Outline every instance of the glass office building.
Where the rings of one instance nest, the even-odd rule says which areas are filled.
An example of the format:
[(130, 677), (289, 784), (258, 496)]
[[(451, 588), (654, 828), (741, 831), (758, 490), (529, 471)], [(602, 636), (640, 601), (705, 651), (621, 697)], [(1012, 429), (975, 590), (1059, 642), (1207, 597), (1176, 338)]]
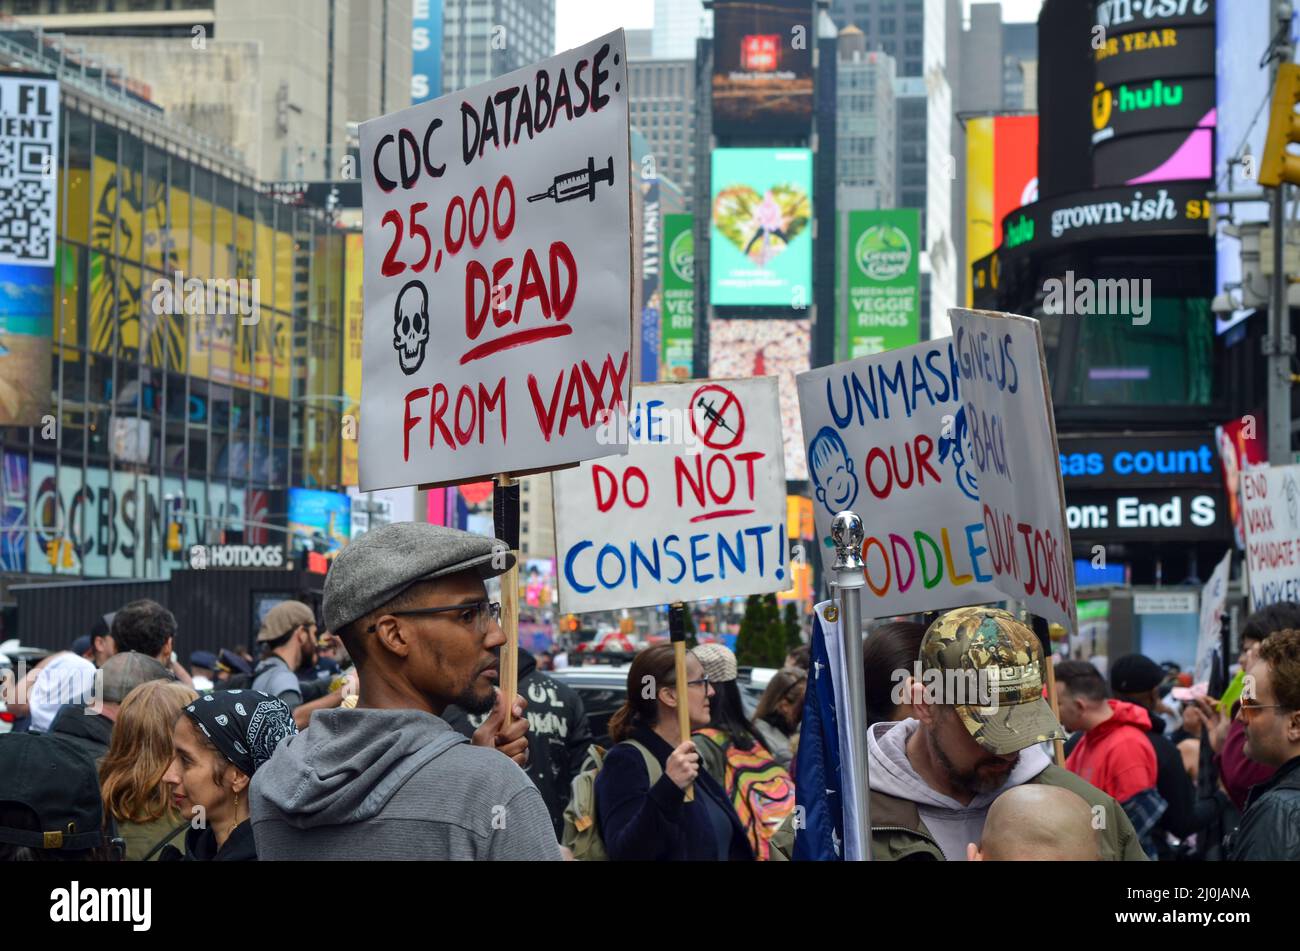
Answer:
[(42, 426), (1, 428), (0, 578), (163, 578), (186, 563), (195, 544), (288, 544), (293, 496), (310, 499), (340, 493), (355, 464), (355, 411), (343, 388), (345, 374), (359, 378), (360, 235), (336, 229), (321, 209), (290, 206), (261, 193), (243, 164), (174, 124), (136, 95), (100, 93), (93, 80), (55, 73), (62, 80), (57, 164), (58, 214), (52, 301), (53, 393)]

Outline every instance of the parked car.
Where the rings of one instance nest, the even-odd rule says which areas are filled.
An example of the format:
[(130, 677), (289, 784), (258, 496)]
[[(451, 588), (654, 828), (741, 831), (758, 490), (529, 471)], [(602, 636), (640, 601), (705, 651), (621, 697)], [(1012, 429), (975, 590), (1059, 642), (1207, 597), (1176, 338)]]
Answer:
[(596, 744), (606, 749), (612, 745), (608, 731), (608, 721), (623, 704), (626, 697), (626, 683), (630, 662), (617, 666), (604, 665), (574, 666), (558, 670), (548, 671), (548, 675), (573, 687), (582, 699), (593, 739)]
[[(52, 652), (39, 648), (22, 646), (15, 638), (0, 644), (0, 682), (7, 686), (16, 682), (20, 671), (28, 670)], [(0, 695), (0, 733), (6, 733), (12, 730), (15, 718), (8, 710), (2, 695)]]

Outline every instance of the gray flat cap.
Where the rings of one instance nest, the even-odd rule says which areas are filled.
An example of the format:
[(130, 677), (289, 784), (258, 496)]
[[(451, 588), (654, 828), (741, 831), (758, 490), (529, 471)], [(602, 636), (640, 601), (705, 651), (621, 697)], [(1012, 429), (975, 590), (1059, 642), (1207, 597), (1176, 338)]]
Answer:
[(452, 528), (412, 522), (399, 522), (369, 531), (343, 549), (335, 558), (325, 581), (323, 597), (323, 614), (326, 627), (333, 632), (340, 632), (354, 621), (379, 608), (413, 583), (474, 569), (485, 579), (503, 574), (515, 564), (515, 557), (502, 541)]
[(106, 660), (100, 671), (102, 678), (102, 700), (108, 703), (121, 703), (134, 688), (149, 681), (164, 679), (174, 679), (173, 674), (157, 660), (138, 652), (120, 652)]

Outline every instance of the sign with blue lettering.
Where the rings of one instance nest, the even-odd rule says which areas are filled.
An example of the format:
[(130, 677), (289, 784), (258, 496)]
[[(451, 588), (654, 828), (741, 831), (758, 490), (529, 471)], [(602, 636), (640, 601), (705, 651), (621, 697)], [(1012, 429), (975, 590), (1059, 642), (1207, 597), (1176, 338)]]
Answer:
[(631, 410), (606, 412), (601, 437), (616, 453), (621, 443), (630, 446), (628, 454), (603, 457), (553, 474), (560, 611), (575, 613), (785, 591), (792, 586), (786, 530), (786, 488), (777, 383), (775, 376), (747, 379), (637, 385), (632, 390)]
[(1023, 601), (1032, 612), (1077, 632), (1074, 577), (1070, 536), (1066, 524), (1063, 484), (1056, 461), (1058, 450), (1038, 320), (1004, 313), (951, 309), (950, 313), (961, 380), (962, 401), (971, 430), (981, 510), (993, 566), (994, 584), (1008, 597)]
[(849, 508), (861, 517), (865, 525), (863, 616), (880, 617), (1002, 600), (1004, 596), (993, 586), (992, 559), (979, 504), (980, 494), (972, 429), (962, 398), (962, 384), (953, 339), (944, 337), (800, 373), (797, 382), (817, 537), (824, 568), (829, 574), (835, 557), (829, 529), (834, 515)]

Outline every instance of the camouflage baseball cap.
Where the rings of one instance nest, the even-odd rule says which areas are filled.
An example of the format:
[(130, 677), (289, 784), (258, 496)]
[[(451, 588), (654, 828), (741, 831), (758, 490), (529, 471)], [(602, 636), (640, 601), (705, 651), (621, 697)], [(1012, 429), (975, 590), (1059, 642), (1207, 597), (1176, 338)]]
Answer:
[[(923, 638), (919, 654), (924, 671), (955, 672), (959, 677), (944, 676), (944, 702), (952, 702), (958, 715), (974, 739), (989, 752), (1000, 755), (1016, 752), (1042, 742), (1067, 737), (1043, 696), (1042, 651), (1039, 640), (1031, 629), (1004, 610), (974, 606), (948, 611), (931, 624)], [(949, 685), (960, 682), (967, 692), (948, 695)]]

